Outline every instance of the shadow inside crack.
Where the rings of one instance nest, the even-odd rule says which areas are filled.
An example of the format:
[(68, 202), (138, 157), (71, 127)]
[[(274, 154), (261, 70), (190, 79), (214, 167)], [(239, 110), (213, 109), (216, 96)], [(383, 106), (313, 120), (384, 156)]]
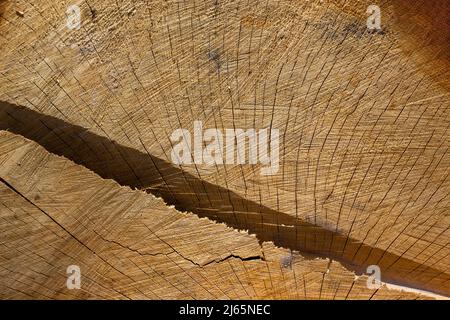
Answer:
[(206, 217), (239, 230), (248, 230), (250, 234), (255, 234), (260, 242), (272, 241), (278, 246), (301, 252), (304, 256), (309, 258), (324, 257), (339, 261), (348, 269), (359, 274), (365, 273), (369, 265), (377, 265), (381, 267), (382, 281), (431, 291), (449, 296), (450, 291), (446, 285), (450, 278), (447, 273), (377, 248), (369, 246), (347, 236), (301, 220), (289, 215), (271, 209), (246, 199), (227, 189), (204, 181), (159, 158), (119, 144), (104, 137), (95, 134), (83, 128), (20, 106), (0, 102), (0, 130), (6, 130), (23, 136), (38, 143), (52, 153), (63, 156), (89, 169), (106, 179), (112, 179), (122, 185), (144, 190), (162, 198), (167, 204), (175, 206), (178, 211), (190, 211), (201, 217)]

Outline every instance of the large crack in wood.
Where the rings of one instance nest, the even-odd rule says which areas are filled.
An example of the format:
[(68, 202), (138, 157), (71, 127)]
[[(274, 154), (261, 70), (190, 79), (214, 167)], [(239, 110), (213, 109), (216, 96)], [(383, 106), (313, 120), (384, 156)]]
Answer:
[[(0, 102), (0, 129), (7, 130), (21, 135), (40, 144), (50, 152), (63, 156), (89, 169), (107, 179), (113, 179), (122, 185), (143, 190), (163, 198), (166, 203), (174, 206), (180, 211), (188, 211), (218, 222), (223, 222), (237, 230), (246, 230), (256, 235), (260, 242), (271, 241), (278, 246), (298, 251), (307, 256), (335, 259), (357, 274), (363, 274), (369, 265), (382, 263), (384, 258), (387, 263), (382, 265), (385, 282), (434, 291), (420, 281), (416, 281), (413, 274), (403, 274), (391, 267), (396, 264), (409, 266), (411, 270), (421, 270), (433, 278), (443, 272), (420, 264), (405, 257), (399, 256), (378, 248), (369, 246), (347, 236), (270, 209), (242, 198), (228, 190), (201, 180), (158, 158), (121, 145), (92, 133), (85, 129), (53, 117), (41, 114), (23, 107)], [(361, 261), (355, 260), (356, 253), (364, 248), (368, 252), (365, 260)], [(186, 192), (186, 186), (190, 188), (191, 192)], [(441, 294), (447, 291), (436, 290)]]
[[(48, 153), (41, 147), (12, 133), (0, 132), (1, 164), (0, 196), (1, 242), (8, 247), (9, 258), (0, 260), (0, 270), (7, 270), (10, 274), (0, 280), (1, 296), (25, 296), (29, 298), (108, 297), (133, 299), (140, 298), (189, 297), (193, 298), (212, 297), (231, 297), (299, 298), (302, 291), (305, 299), (350, 298), (355, 295), (379, 298), (429, 298), (434, 296), (427, 293), (405, 293), (398, 289), (387, 289), (387, 285), (375, 290), (365, 288), (366, 276), (357, 277), (338, 263), (328, 259), (306, 259), (297, 253), (293, 256), (289, 268), (279, 263), (288, 252), (267, 243), (259, 244), (254, 237), (198, 217), (190, 213), (184, 214), (164, 205), (162, 201), (146, 193), (120, 186), (110, 180), (103, 180), (88, 170), (60, 157)], [(82, 266), (85, 290), (76, 292), (62, 289), (65, 267), (73, 262)], [(229, 295), (224, 292), (234, 283), (243, 288), (244, 292)], [(199, 259), (205, 253), (211, 254), (215, 258)], [(209, 241), (207, 246), (202, 245), (199, 236)], [(28, 181), (19, 178), (31, 172)], [(180, 227), (189, 234), (179, 234)], [(260, 248), (262, 256), (253, 255)], [(175, 247), (168, 239), (179, 242)], [(127, 203), (118, 206), (125, 198)], [(226, 281), (216, 281), (223, 276)], [(297, 289), (288, 291), (286, 286)], [(55, 178), (60, 182), (52, 185)], [(136, 237), (136, 232), (140, 233), (142, 237)], [(97, 190), (93, 198), (92, 190)], [(158, 223), (163, 218), (164, 225)], [(314, 290), (318, 285), (321, 291)], [(160, 249), (170, 247), (169, 251)], [(266, 289), (260, 287), (264, 282)]]
[[(160, 197), (169, 205), (256, 235), (261, 246), (266, 240), (289, 249), (289, 254), (282, 257), (282, 269), (289, 269), (299, 251), (313, 261), (321, 257), (330, 262), (321, 266), (315, 291), (320, 299), (330, 294), (325, 284), (338, 260), (359, 275), (371, 264), (380, 265), (384, 278), (394, 283), (450, 295), (449, 252), (449, 117), (449, 56), (448, 0), (382, 1), (377, 4), (382, 13), (381, 31), (368, 30), (367, 10), (372, 0), (262, 1), (214, 1), (186, 2), (126, 0), (111, 6), (100, 0), (79, 3), (84, 16), (79, 30), (72, 30), (65, 25), (67, 1), (34, 0), (20, 3), (0, 0), (0, 123), (0, 127), (22, 135), (106, 178)], [(198, 163), (178, 167), (172, 164), (169, 153), (173, 146), (170, 133), (179, 128), (190, 129), (194, 121), (201, 121), (205, 128), (267, 128), (280, 130), (280, 171), (271, 177), (259, 176), (260, 165), (210, 166)], [(157, 253), (167, 251), (171, 258), (190, 267), (223, 265), (246, 262), (227, 252), (188, 262), (192, 257), (177, 246), (178, 254), (160, 241), (154, 252), (93, 229), (91, 235), (102, 245), (144, 260), (165, 257)], [(242, 256), (249, 264), (262, 262), (253, 252)], [(10, 176), (7, 181), (16, 187), (22, 183)], [(32, 203), (41, 204), (31, 193), (28, 197)], [(375, 291), (365, 298), (375, 298), (381, 294)], [(35, 168), (30, 177), (47, 168)], [(145, 229), (142, 234), (154, 234), (155, 230)], [(5, 270), (12, 270), (15, 265), (6, 263)], [(184, 296), (190, 296), (190, 289), (183, 289)], [(102, 191), (91, 190), (93, 198)]]
[[(171, 253), (175, 253), (187, 261), (188, 261), (194, 265), (201, 267), (209, 265), (213, 263), (220, 263), (225, 261), (231, 258), (235, 258), (244, 261), (249, 261), (260, 260), (264, 261), (264, 259), (261, 255), (242, 257), (236, 254), (231, 254), (225, 257), (221, 258), (217, 258), (206, 261), (199, 263), (185, 256), (181, 253), (174, 247), (162, 239), (158, 237), (158, 239), (162, 241), (169, 246), (172, 251), (164, 253), (160, 252), (156, 253), (150, 253), (141, 251), (122, 244), (120, 242), (113, 240), (109, 240), (104, 237), (98, 233), (94, 229), (94, 233), (104, 241), (113, 244), (117, 245), (123, 248), (136, 253), (142, 256), (153, 256), (164, 255), (166, 256)], [(63, 226), (62, 224), (55, 220), (52, 216), (42, 209), (31, 200), (22, 194), (9, 183), (0, 177), (0, 182), (2, 183), (29, 203), (35, 207), (44, 214), (63, 230), (79, 243), (91, 252), (96, 255), (98, 255), (101, 260), (108, 264), (110, 264), (106, 261), (94, 251)]]

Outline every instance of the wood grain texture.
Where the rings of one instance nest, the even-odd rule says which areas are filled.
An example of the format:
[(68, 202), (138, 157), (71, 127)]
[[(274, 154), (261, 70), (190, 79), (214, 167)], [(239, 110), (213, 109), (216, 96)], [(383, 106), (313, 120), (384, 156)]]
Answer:
[[(160, 299), (251, 298), (268, 299), (343, 299), (347, 298), (396, 299), (423, 299), (431, 296), (404, 292), (383, 287), (376, 290), (366, 289), (367, 276), (357, 277), (337, 262), (326, 259), (307, 259), (300, 254), (276, 247), (270, 243), (259, 244), (255, 237), (196, 216), (190, 213), (182, 213), (165, 205), (163, 201), (143, 192), (120, 186), (112, 180), (105, 180), (86, 169), (63, 158), (50, 154), (39, 145), (20, 136), (2, 131), (0, 135), (0, 205), (1, 228), (0, 283), (0, 298), (35, 298), (54, 299), (83, 298), (138, 299), (147, 298)], [(66, 289), (66, 268), (70, 265), (79, 265), (82, 272), (82, 285), (80, 290)]]
[[(0, 25), (0, 77), (0, 127), (23, 135), (109, 179), (163, 197), (166, 203), (256, 235), (259, 241), (272, 241), (278, 246), (338, 261), (348, 269), (359, 273), (372, 264), (379, 265), (386, 280), (450, 296), (449, 213), (449, 96), (448, 1), (417, 1), (415, 6), (404, 0), (381, 1), (383, 31), (371, 33), (366, 30), (366, 8), (373, 1), (274, 1), (121, 1), (120, 5), (98, 0), (78, 3), (82, 9), (81, 30), (67, 30), (65, 13), (71, 1), (31, 1), (5, 2)], [(194, 120), (201, 120), (206, 128), (275, 128), (281, 131), (280, 171), (275, 176), (261, 176), (259, 166), (173, 166), (170, 156), (172, 131), (181, 128), (192, 130)], [(16, 5), (25, 15), (16, 15)]]

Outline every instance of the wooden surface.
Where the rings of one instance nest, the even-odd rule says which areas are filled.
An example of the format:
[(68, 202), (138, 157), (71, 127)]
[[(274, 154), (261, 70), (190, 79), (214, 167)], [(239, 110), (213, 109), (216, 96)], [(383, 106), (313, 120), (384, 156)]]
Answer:
[[(2, 252), (0, 258), (0, 298), (101, 298), (140, 299), (144, 298), (163, 299), (230, 299), (256, 298), (263, 299), (320, 299), (369, 298), (373, 299), (426, 298), (430, 296), (403, 292), (382, 287), (375, 290), (367, 289), (367, 276), (357, 277), (337, 262), (326, 259), (307, 259), (300, 254), (265, 243), (261, 246), (255, 237), (196, 216), (191, 213), (183, 213), (165, 205), (163, 201), (143, 192), (121, 187), (113, 181), (106, 180), (66, 159), (50, 154), (37, 144), (22, 137), (3, 131), (0, 135), (0, 165), (1, 233)], [(80, 291), (66, 289), (66, 268), (70, 265), (80, 265), (82, 283)]]
[[(366, 28), (366, 8), (372, 1), (127, 1), (112, 4), (100, 0), (78, 3), (82, 9), (81, 30), (67, 30), (65, 13), (71, 1), (33, 1), (3, 1), (0, 22), (0, 127), (36, 141), (49, 151), (66, 157), (108, 179), (160, 196), (181, 211), (188, 211), (254, 234), (260, 242), (271, 241), (279, 246), (339, 262), (350, 272), (362, 273), (368, 265), (378, 264), (386, 281), (450, 296), (449, 222), (449, 104), (449, 1), (381, 1), (382, 32), (369, 33)], [(172, 131), (181, 128), (192, 130), (194, 120), (201, 120), (206, 128), (276, 128), (280, 130), (280, 171), (274, 176), (261, 176), (259, 166), (237, 166), (173, 165), (170, 156)]]

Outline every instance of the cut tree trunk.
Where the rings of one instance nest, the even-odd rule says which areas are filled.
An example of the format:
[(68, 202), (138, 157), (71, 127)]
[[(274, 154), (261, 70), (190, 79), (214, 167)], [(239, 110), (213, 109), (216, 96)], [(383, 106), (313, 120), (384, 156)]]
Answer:
[[(337, 262), (327, 259), (308, 259), (300, 254), (264, 242), (261, 246), (255, 237), (199, 217), (191, 213), (183, 213), (165, 205), (163, 201), (143, 192), (120, 186), (112, 180), (105, 180), (86, 169), (64, 158), (50, 154), (42, 147), (20, 136), (3, 131), (0, 134), (0, 193), (1, 241), (3, 249), (0, 260), (0, 298), (89, 298), (140, 299), (144, 298), (163, 299), (248, 299), (252, 298), (267, 299), (336, 299), (353, 298), (392, 299), (427, 299), (434, 295), (404, 292), (396, 288), (382, 287), (378, 289), (367, 289), (367, 276), (358, 277)], [(66, 269), (72, 265), (79, 266), (81, 273), (81, 290), (69, 290), (66, 285), (67, 278)]]
[[(65, 157), (121, 185), (141, 189), (160, 197), (169, 205), (256, 235), (259, 242), (270, 241), (281, 247), (333, 261), (351, 272), (364, 273), (368, 265), (378, 265), (385, 281), (450, 296), (449, 220), (450, 160), (448, 133), (449, 119), (449, 2), (436, 0), (411, 2), (405, 0), (381, 1), (382, 32), (369, 32), (366, 26), (368, 1), (274, 1), (123, 1), (112, 4), (108, 1), (93, 0), (77, 2), (82, 12), (80, 29), (68, 30), (66, 12), (72, 1), (3, 1), (0, 5), (0, 127), (34, 140), (51, 152)], [(194, 121), (202, 121), (204, 129), (278, 129), (280, 133), (279, 172), (270, 176), (261, 176), (261, 165), (175, 165), (171, 157), (171, 133), (182, 128), (193, 131)], [(207, 238), (209, 230), (199, 231)]]

